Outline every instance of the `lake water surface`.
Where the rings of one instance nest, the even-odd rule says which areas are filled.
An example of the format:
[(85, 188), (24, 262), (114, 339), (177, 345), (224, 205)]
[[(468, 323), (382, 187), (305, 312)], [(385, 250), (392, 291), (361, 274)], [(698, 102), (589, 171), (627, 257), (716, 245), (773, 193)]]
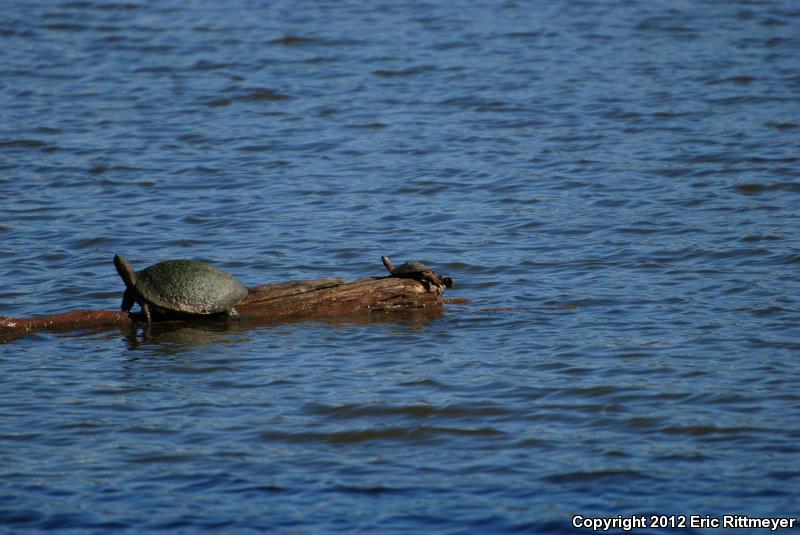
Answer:
[[(385, 274), (379, 256), (422, 259), (457, 282), (446, 296), (470, 299), (431, 316), (388, 315), (271, 325), (210, 323), (102, 333), (38, 334), (0, 345), (0, 531), (285, 533), (572, 533), (572, 516), (699, 515), (800, 516), (800, 5), (794, 1), (638, 0), (530, 2), (194, 1), (133, 2), (9, 0), (0, 21), (0, 315), (29, 316), (82, 308), (116, 309), (123, 289), (110, 260), (119, 252), (140, 268), (171, 257), (210, 261), (250, 285), (331, 276), (352, 279)], [(720, 533), (691, 527), (660, 532)]]

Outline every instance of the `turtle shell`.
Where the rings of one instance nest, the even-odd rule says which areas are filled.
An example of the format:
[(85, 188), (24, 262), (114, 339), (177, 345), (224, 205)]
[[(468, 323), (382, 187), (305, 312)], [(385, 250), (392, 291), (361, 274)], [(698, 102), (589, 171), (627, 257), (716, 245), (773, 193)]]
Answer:
[(403, 264), (393, 269), (392, 274), (398, 275), (418, 273), (418, 272), (431, 271), (431, 268), (422, 263), (418, 261), (408, 261)]
[(248, 290), (239, 281), (229, 274), (205, 263), (191, 260), (170, 260), (155, 264), (136, 273), (136, 291), (143, 300), (167, 311), (195, 314), (215, 314), (228, 312), (248, 294)]

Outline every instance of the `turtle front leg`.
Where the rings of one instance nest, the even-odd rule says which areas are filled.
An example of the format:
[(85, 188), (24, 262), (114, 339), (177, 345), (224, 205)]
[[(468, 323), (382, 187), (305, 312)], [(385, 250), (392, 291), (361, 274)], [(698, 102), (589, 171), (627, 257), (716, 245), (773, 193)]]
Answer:
[(121, 305), (121, 310), (126, 312), (131, 310), (131, 309), (135, 303), (135, 292), (131, 288), (127, 288), (124, 293), (123, 298)]

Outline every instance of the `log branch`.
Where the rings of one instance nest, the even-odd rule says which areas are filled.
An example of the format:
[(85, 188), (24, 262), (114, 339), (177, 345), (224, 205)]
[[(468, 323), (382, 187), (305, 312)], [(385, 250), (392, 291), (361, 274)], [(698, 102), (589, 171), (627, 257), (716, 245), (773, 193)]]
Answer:
[[(444, 302), (441, 296), (446, 287), (431, 282), (397, 277), (376, 277), (347, 282), (341, 279), (322, 279), (255, 286), (249, 289), (248, 296), (235, 307), (241, 316), (279, 321), (309, 318), (323, 318), (368, 312), (440, 310)], [(96, 332), (134, 325), (138, 315), (118, 311), (96, 310), (77, 310), (59, 314), (28, 318), (12, 318), (0, 316), (0, 341), (6, 341), (37, 332), (66, 332), (84, 329)]]
[(405, 309), (416, 309), (442, 306), (440, 287), (427, 288), (425, 284), (411, 279), (385, 277), (364, 279), (348, 282), (338, 279), (325, 279), (284, 284), (258, 286), (250, 289), (249, 295), (236, 308), (242, 316), (268, 316), (272, 318), (307, 316), (326, 316), (367, 311), (383, 311)]

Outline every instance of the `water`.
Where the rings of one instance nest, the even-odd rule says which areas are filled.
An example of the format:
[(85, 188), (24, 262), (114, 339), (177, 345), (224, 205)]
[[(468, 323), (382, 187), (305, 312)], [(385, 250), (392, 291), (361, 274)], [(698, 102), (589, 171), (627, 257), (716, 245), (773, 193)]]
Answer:
[(3, 531), (173, 532), (570, 533), (572, 516), (673, 514), (795, 516), (800, 508), (800, 340), (797, 269), (800, 264), (800, 8), (788, 1), (426, 2), (211, 2), (110, 3), (84, 1), (6, 2), (0, 26), (0, 315), (28, 316), (81, 308), (116, 309), (123, 289), (110, 260), (121, 253), (140, 268), (158, 260), (187, 257), (209, 261), (251, 284), (331, 276), (351, 279), (382, 274), (379, 255), (424, 259), (458, 283), (448, 296), (469, 298), (437, 316), (381, 316), (283, 324), (192, 324), (173, 329), (34, 335), (0, 346), (0, 523)]

